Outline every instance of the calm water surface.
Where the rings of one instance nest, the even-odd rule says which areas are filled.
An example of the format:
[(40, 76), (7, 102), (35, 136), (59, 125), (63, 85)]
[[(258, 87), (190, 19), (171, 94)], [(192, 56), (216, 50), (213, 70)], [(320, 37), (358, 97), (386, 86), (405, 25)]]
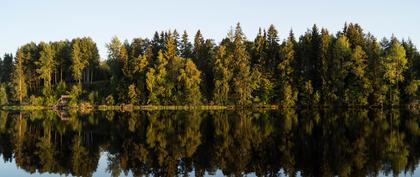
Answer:
[(86, 113), (45, 111), (25, 112), (0, 112), (0, 176), (146, 176), (321, 176), (420, 176), (420, 172), (417, 168), (420, 157), (420, 113), (403, 110), (297, 110), (288, 109), (275, 111), (248, 110), (238, 111), (159, 111), (119, 112), (107, 111)]

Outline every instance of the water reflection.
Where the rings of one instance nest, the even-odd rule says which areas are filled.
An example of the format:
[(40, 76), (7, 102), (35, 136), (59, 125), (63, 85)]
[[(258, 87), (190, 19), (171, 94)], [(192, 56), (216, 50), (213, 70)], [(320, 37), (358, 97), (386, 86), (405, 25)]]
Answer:
[(51, 173), (78, 176), (91, 176), (97, 169), (101, 152), (107, 152), (107, 173), (112, 176), (131, 173), (135, 176), (149, 175), (160, 176), (180, 176), (214, 174), (219, 170), (225, 175), (234, 176), (241, 176), (252, 173), (258, 176), (278, 176), (282, 174), (289, 176), (374, 176), (381, 174), (394, 175), (413, 172), (419, 161), (419, 138), (420, 132), (418, 114), (402, 110), (297, 110), (288, 109), (279, 111), (214, 111), (192, 112), (187, 111), (97, 112), (82, 114), (75, 112), (66, 113), (64, 118), (51, 111), (29, 112), (0, 112), (0, 153), (5, 161), (10, 162), (14, 160), (17, 166), (29, 173)]

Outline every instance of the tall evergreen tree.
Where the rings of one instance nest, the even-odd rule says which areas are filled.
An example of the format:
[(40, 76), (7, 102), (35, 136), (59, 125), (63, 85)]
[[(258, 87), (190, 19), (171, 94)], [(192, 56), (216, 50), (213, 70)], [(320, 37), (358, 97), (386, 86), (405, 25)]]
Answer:
[(53, 59), (54, 55), (54, 52), (49, 44), (42, 42), (39, 44), (40, 52), (40, 57), (36, 63), (38, 67), (39, 68), (35, 70), (39, 75), (40, 78), (43, 79), (44, 85), (44, 91), (43, 91), (46, 96), (50, 94), (50, 93), (52, 77), (53, 70), (54, 72), (55, 64)]
[(27, 90), (26, 86), (25, 77), (23, 66), (23, 54), (21, 49), (18, 49), (17, 53), (16, 54), (16, 62), (14, 66), (11, 83), (12, 85), (12, 91), (14, 100), (19, 101), (19, 102), (21, 105), (24, 99), (27, 95)]
[(13, 55), (11, 54), (5, 54), (3, 58), (2, 64), (1, 77), (1, 82), (10, 82), (11, 80), (11, 74), (13, 70)]
[(237, 100), (234, 102), (240, 105), (245, 105), (250, 101), (251, 97), (252, 89), (251, 85), (252, 85), (250, 66), (250, 58), (246, 50), (245, 45), (245, 40), (246, 40), (239, 23), (238, 23), (236, 27), (234, 36), (232, 52), (232, 59), (234, 68), (233, 87), (233, 100)]
[(215, 55), (213, 73), (214, 71), (214, 83), (215, 87), (213, 91), (213, 102), (216, 104), (226, 105), (230, 103), (229, 100), (229, 96), (231, 93), (230, 83), (233, 76), (233, 71), (229, 67), (231, 64), (232, 60), (232, 56), (227, 54), (227, 50), (226, 46), (222, 45), (220, 45), (216, 50)]
[(184, 58), (192, 58), (192, 45), (190, 41), (189, 43), (188, 35), (186, 31), (184, 31), (182, 36), (180, 48), (181, 54), (180, 56)]
[(274, 73), (275, 69), (276, 71), (276, 66), (278, 65), (279, 61), (279, 43), (278, 32), (274, 25), (270, 25), (270, 26), (267, 31), (267, 36), (266, 40), (267, 44), (266, 53), (265, 51), (266, 56), (265, 60), (264, 65), (269, 73)]
[(351, 47), (348, 39), (345, 35), (339, 34), (336, 40), (333, 45), (332, 54), (332, 59), (330, 62), (330, 80), (331, 84), (330, 97), (327, 98), (331, 104), (338, 104), (340, 105), (343, 104), (342, 98), (344, 98), (345, 80), (344, 80), (347, 75), (347, 71), (345, 65), (350, 61), (351, 57)]
[(280, 52), (280, 62), (278, 66), (279, 79), (279, 94), (280, 102), (279, 102), (282, 106), (289, 107), (294, 107), (297, 101), (297, 91), (293, 86), (294, 70), (293, 66), (295, 58), (295, 41), (294, 36), (292, 31), (291, 31), (288, 38), (285, 42), (283, 42)]

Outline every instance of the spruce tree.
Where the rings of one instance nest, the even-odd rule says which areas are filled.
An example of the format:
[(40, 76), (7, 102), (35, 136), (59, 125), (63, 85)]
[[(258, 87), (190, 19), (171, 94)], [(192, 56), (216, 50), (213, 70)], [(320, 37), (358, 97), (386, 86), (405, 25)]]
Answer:
[(239, 23), (238, 23), (236, 27), (234, 36), (232, 53), (233, 69), (234, 73), (233, 82), (232, 89), (233, 87), (233, 93), (232, 97), (236, 104), (243, 105), (247, 104), (251, 98), (252, 89), (251, 84), (252, 84), (250, 66), (250, 58), (246, 50), (245, 41), (246, 40)]
[(188, 35), (186, 31), (184, 31), (182, 37), (181, 41), (180, 50), (181, 55), (180, 56), (184, 58), (192, 58), (192, 45), (190, 41), (189, 43)]

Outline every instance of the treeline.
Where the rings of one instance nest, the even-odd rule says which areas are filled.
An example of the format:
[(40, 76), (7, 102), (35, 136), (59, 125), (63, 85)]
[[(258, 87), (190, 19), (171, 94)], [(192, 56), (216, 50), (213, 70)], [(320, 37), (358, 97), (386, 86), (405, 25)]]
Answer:
[(394, 36), (379, 40), (369, 33), (365, 33), (358, 24), (345, 24), (343, 30), (333, 34), (326, 29), (320, 29), (315, 25), (297, 39), (291, 30), (286, 39), (280, 41), (277, 29), (272, 25), (266, 30), (261, 28), (253, 41), (246, 39), (238, 22), (235, 29), (228, 32), (227, 37), (217, 44), (214, 40), (204, 38), (200, 31), (195, 34), (194, 41), (190, 43), (188, 35), (185, 31), (181, 35), (176, 31), (156, 32), (152, 39), (136, 38), (131, 41), (122, 41), (115, 37), (106, 45), (108, 49), (108, 58), (104, 61), (100, 61), (96, 43), (90, 38), (79, 38), (64, 41), (32, 43), (21, 46), (14, 57), (10, 54), (6, 54), (1, 63), (1, 78), (0, 98), (1, 104), (15, 103), (41, 105), (52, 105), (60, 95), (71, 94), (73, 105), (82, 101), (94, 104), (105, 104), (109, 105), (122, 103), (164, 105), (196, 105), (200, 104), (221, 105), (258, 105), (277, 104), (284, 107), (307, 106), (339, 106), (348, 107), (371, 106), (394, 106), (416, 102), (419, 94), (418, 87), (420, 83), (420, 53), (411, 41), (399, 40)]

